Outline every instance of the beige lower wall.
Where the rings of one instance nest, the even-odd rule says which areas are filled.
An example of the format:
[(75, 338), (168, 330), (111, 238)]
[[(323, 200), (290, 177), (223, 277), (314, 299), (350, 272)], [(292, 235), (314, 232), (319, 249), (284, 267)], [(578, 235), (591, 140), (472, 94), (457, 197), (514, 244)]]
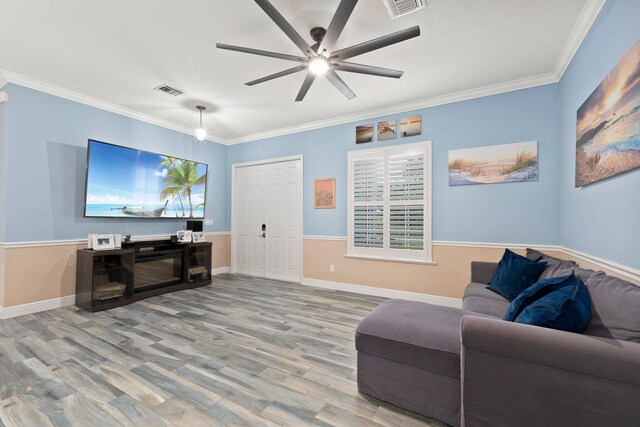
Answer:
[[(504, 252), (504, 248), (433, 245), (433, 261), (438, 265), (430, 265), (390, 262), (347, 258), (347, 240), (334, 240), (304, 239), (304, 263), (303, 272), (305, 278), (368, 286), (420, 293), (453, 298), (462, 298), (466, 286), (470, 280), (470, 261), (481, 261), (498, 262)], [(552, 256), (576, 261), (581, 267), (604, 271), (615, 276), (622, 277), (611, 271), (558, 251), (548, 250), (544, 252)], [(512, 248), (514, 252), (524, 255), (525, 250)], [(335, 273), (329, 272), (329, 267), (332, 263), (335, 267)], [(623, 277), (622, 278), (636, 284), (640, 283)]]
[(207, 235), (206, 240), (212, 243), (212, 268), (230, 267), (231, 263), (230, 261), (231, 243), (231, 237), (229, 233), (224, 235)]
[[(305, 278), (413, 292), (460, 299), (470, 278), (470, 261), (499, 261), (504, 248), (433, 245), (433, 259), (436, 266), (344, 258), (347, 252), (347, 240), (304, 239), (303, 274)], [(74, 295), (75, 289), (76, 251), (87, 246), (83, 244), (62, 244), (53, 246), (13, 247), (0, 248), (0, 291), (0, 306), (10, 307)], [(214, 269), (230, 266), (231, 235), (206, 235), (206, 240), (212, 242), (212, 265)], [(615, 276), (621, 275), (561, 251), (545, 251), (551, 255), (576, 261), (581, 267), (604, 271)], [(335, 273), (329, 273), (329, 264), (335, 265)], [(640, 282), (621, 277), (639, 286)], [(524, 254), (523, 249), (513, 249), (519, 253)]]
[[(442, 246), (433, 246), (433, 261), (438, 265), (427, 265), (346, 258), (347, 240), (327, 240), (305, 239), (304, 244), (304, 276), (307, 278), (384, 288), (455, 298), (462, 298), (465, 286), (470, 282), (470, 261), (498, 261), (505, 249), (480, 247)], [(335, 273), (329, 273), (329, 264), (335, 265)], [(523, 250), (514, 250), (522, 254)]]
[(5, 260), (4, 262), (5, 249), (2, 247), (0, 247), (0, 307), (4, 307), (4, 290), (5, 270)]
[[(4, 308), (70, 296), (75, 294), (76, 256), (76, 250), (86, 248), (86, 244), (63, 244), (51, 246), (16, 247), (0, 248), (4, 256), (4, 291), (2, 296)], [(229, 267), (230, 240), (228, 235), (207, 235), (207, 241), (212, 241), (212, 268)]]

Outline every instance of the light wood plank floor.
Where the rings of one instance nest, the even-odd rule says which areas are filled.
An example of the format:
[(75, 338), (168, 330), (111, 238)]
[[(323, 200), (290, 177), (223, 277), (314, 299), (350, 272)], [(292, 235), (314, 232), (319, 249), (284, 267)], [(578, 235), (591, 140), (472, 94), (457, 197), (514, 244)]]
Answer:
[(93, 314), (72, 306), (0, 321), (0, 424), (8, 426), (187, 426), (246, 425), (429, 426), (427, 419), (357, 393), (354, 331), (360, 319), (385, 299), (236, 275), (215, 276), (211, 286), (156, 297), (127, 306)]

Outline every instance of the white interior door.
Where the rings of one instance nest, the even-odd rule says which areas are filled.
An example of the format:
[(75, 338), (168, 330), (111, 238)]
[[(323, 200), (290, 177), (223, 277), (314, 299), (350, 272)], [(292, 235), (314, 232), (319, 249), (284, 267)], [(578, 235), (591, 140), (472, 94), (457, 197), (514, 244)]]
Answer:
[(238, 223), (234, 227), (235, 271), (243, 274), (297, 282), (301, 281), (302, 249), (302, 160), (292, 160), (265, 164), (237, 167), (235, 179), (235, 217)]
[(267, 277), (275, 279), (299, 282), (301, 278), (300, 266), (301, 262), (301, 243), (302, 173), (301, 160), (269, 164), (268, 171), (267, 244)]
[(236, 182), (236, 189), (237, 205), (236, 214), (239, 219), (237, 239), (236, 270), (239, 273), (262, 277), (266, 277), (266, 241), (261, 230), (262, 224), (266, 224), (267, 209), (267, 165), (257, 165), (237, 169)]

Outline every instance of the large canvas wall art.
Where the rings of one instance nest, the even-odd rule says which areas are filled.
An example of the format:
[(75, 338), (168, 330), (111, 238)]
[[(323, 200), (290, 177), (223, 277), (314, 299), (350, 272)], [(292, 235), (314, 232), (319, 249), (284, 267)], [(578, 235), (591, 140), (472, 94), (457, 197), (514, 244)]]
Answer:
[(640, 40), (620, 61), (616, 66), (603, 80), (577, 111), (575, 186), (579, 187), (594, 183), (629, 171), (640, 168)]
[(489, 184), (513, 182), (538, 181), (538, 158), (536, 141), (514, 143), (455, 150), (450, 150), (448, 158), (449, 186), (480, 184)]

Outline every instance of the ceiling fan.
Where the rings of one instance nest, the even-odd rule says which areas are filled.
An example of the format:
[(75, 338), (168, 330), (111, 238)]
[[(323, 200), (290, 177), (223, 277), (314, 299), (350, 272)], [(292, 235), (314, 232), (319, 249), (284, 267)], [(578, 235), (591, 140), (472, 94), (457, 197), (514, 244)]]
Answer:
[(420, 27), (416, 26), (349, 47), (337, 50), (333, 49), (347, 22), (358, 0), (341, 0), (339, 5), (327, 29), (320, 27), (311, 28), (310, 34), (315, 44), (309, 45), (268, 0), (254, 0), (305, 55), (299, 56), (219, 43), (215, 44), (217, 48), (288, 60), (300, 63), (295, 67), (245, 83), (246, 85), (251, 86), (301, 71), (307, 71), (307, 75), (297, 96), (295, 101), (302, 101), (318, 74), (324, 74), (329, 81), (349, 99), (353, 99), (356, 95), (338, 75), (335, 71), (342, 71), (394, 78), (400, 78), (404, 72), (396, 70), (354, 63), (344, 61), (350, 58), (397, 43), (416, 37), (420, 35)]

